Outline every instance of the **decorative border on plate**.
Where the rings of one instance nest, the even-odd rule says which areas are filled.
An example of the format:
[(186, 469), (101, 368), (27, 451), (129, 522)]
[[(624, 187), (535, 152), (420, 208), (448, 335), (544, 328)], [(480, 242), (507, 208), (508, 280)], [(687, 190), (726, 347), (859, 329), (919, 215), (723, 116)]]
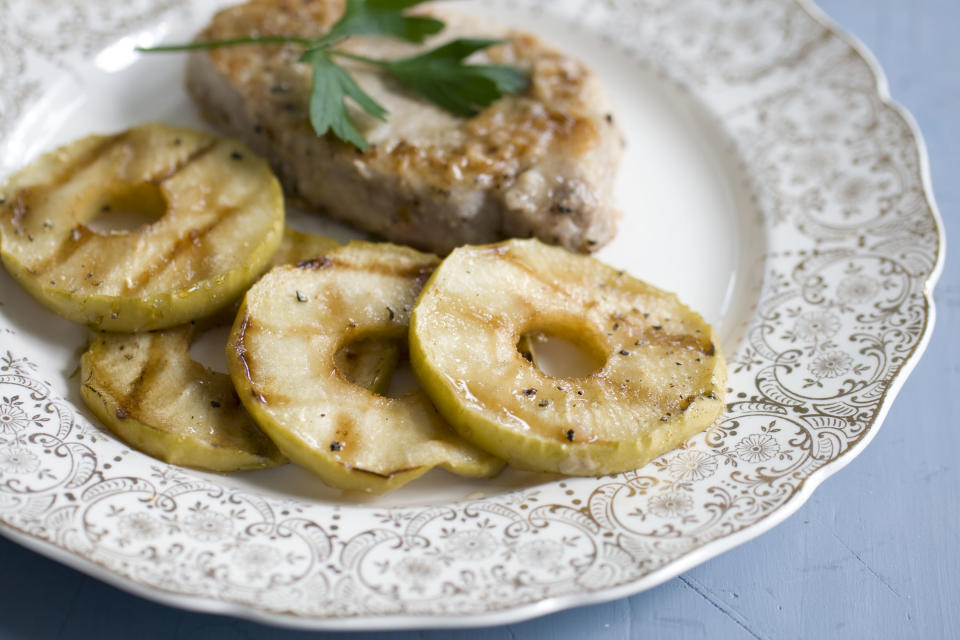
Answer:
[[(573, 605), (610, 599), (648, 588), (772, 526), (800, 506), (817, 482), (844, 465), (869, 440), (929, 336), (933, 317), (931, 290), (942, 261), (942, 231), (930, 191), (922, 143), (908, 116), (889, 101), (875, 62), (805, 2), (661, 0), (550, 3), (541, 0), (519, 4), (569, 17), (688, 90), (723, 122), (752, 176), (767, 238), (763, 291), (741, 346), (730, 358), (730, 403), (723, 419), (700, 437), (637, 471), (596, 479), (573, 478), (528, 490), (437, 507), (372, 509), (274, 499), (221, 486), (186, 470), (151, 461), (101, 433), (41, 381), (42, 370), (19, 349), (8, 325), (0, 347), (0, 520), (12, 538), (121, 586), (171, 604), (311, 628), (385, 628), (505, 623)], [(92, 54), (112, 37), (174, 11), (181, 17), (196, 9), (185, 2), (81, 3), (55, 13), (34, 2), (0, 2), (7, 19), (0, 27), (0, 79), (8, 89), (0, 98), (0, 133), (25, 112), (42, 88), (41, 76)], [(36, 45), (54, 29), (66, 45)]]

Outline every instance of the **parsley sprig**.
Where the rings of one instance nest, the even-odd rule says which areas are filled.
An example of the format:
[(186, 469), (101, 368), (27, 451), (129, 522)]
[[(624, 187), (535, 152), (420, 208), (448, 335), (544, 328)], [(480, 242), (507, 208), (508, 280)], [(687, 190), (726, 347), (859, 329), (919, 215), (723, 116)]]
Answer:
[(434, 18), (404, 14), (406, 10), (427, 0), (346, 0), (345, 12), (324, 35), (314, 38), (280, 35), (243, 37), (137, 49), (146, 52), (161, 52), (209, 49), (244, 45), (293, 44), (305, 47), (299, 60), (312, 66), (312, 86), (309, 104), (309, 118), (314, 131), (321, 136), (330, 133), (362, 150), (370, 146), (348, 114), (347, 98), (376, 119), (385, 120), (389, 112), (358, 85), (346, 70), (336, 62), (336, 58), (349, 59), (378, 67), (404, 86), (455, 115), (469, 118), (504, 95), (521, 92), (528, 84), (527, 74), (521, 69), (503, 65), (468, 64), (464, 61), (474, 53), (502, 42), (494, 39), (456, 39), (414, 56), (389, 60), (374, 59), (333, 48), (353, 35), (388, 36), (419, 44), (445, 27), (443, 22)]

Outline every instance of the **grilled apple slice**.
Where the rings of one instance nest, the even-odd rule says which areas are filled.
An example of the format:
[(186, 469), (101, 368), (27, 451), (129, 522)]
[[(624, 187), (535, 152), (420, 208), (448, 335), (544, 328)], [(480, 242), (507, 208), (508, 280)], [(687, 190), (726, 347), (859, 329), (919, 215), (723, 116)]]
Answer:
[[(0, 188), (0, 253), (7, 269), (35, 297), (58, 314), (93, 327), (116, 331), (135, 331), (173, 326), (214, 312), (234, 300), (262, 272), (281, 241), (284, 217), (282, 192), (267, 163), (236, 141), (216, 138), (204, 133), (149, 124), (114, 135), (88, 137), (42, 156)], [(97, 230), (95, 221), (107, 211), (117, 215), (118, 210), (152, 220), (138, 228)]]
[[(363, 340), (346, 345), (336, 354), (336, 367), (348, 380), (377, 394), (385, 394), (389, 387), (391, 377), (399, 361), (400, 349), (396, 341), (388, 339), (370, 337)], [(317, 258), (341, 244), (329, 236), (300, 232), (285, 226), (281, 244), (270, 263), (270, 267), (292, 264)]]
[(269, 268), (308, 260), (319, 257), (336, 247), (340, 246), (339, 242), (327, 236), (301, 232), (286, 226), (283, 231), (282, 239), (279, 247), (269, 262)]
[[(230, 471), (270, 467), (287, 461), (274, 444), (262, 433), (241, 405), (228, 375), (212, 371), (192, 359), (189, 352), (191, 344), (204, 330), (230, 324), (234, 315), (222, 313), (199, 324), (189, 324), (164, 330), (131, 334), (99, 332), (92, 334), (89, 348), (81, 360), (82, 395), (87, 405), (110, 429), (131, 446), (170, 463), (215, 471)], [(396, 344), (381, 340), (355, 344), (339, 353), (338, 367), (355, 383), (381, 393), (385, 388), (399, 357)], [(339, 243), (327, 237), (285, 229), (280, 250), (274, 255), (272, 263), (285, 264), (320, 256)]]
[[(411, 317), (410, 350), (414, 371), (442, 414), (467, 440), (520, 468), (578, 475), (600, 475), (636, 468), (681, 443), (710, 424), (721, 412), (726, 369), (711, 327), (675, 297), (594, 260), (531, 240), (514, 240), (500, 244), (456, 249), (438, 268), (425, 286)], [(543, 372), (517, 349), (537, 343), (523, 338), (541, 333), (576, 342), (602, 365), (595, 371), (579, 377), (556, 377)]]
[(229, 370), (242, 402), (264, 431), (291, 460), (315, 472), (327, 484), (344, 489), (380, 492), (398, 488), (436, 465), (465, 476), (491, 476), (501, 469), (502, 462), (466, 443), (444, 423), (424, 393), (418, 390), (397, 398), (381, 396), (350, 382), (336, 364), (336, 356), (343, 347), (368, 338), (404, 340), (407, 334), (409, 314), (422, 284), (439, 261), (436, 257), (388, 244), (354, 243), (331, 251), (322, 258), (272, 270), (247, 292), (235, 322), (227, 350)]
[(241, 405), (228, 375), (210, 370), (190, 358), (189, 348), (201, 328), (196, 323), (159, 331), (130, 334), (98, 332), (92, 334), (90, 346), (81, 359), (82, 396), (86, 404), (109, 429), (134, 448), (169, 463), (215, 471), (230, 471), (271, 467), (284, 463), (285, 459), (276, 447), (259, 429)]

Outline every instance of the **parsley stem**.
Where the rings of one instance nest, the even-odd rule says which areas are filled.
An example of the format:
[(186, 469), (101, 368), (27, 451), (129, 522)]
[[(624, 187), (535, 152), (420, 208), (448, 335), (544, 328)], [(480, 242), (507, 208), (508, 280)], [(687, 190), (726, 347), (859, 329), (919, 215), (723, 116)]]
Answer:
[(210, 49), (250, 44), (281, 44), (292, 43), (310, 47), (316, 46), (324, 39), (314, 39), (291, 36), (252, 36), (218, 40), (194, 42), (185, 44), (167, 45), (152, 47), (135, 47), (138, 52), (164, 52), (183, 51), (203, 49)]

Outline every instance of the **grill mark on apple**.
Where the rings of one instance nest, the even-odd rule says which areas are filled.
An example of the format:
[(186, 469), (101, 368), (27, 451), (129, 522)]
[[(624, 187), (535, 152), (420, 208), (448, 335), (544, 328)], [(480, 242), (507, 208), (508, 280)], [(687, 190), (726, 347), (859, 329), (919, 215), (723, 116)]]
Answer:
[(334, 436), (329, 440), (338, 442), (337, 455), (334, 455), (335, 459), (351, 468), (353, 468), (349, 461), (355, 460), (362, 449), (360, 446), (360, 440), (352, 437), (356, 426), (352, 418), (348, 415), (340, 411), (333, 418), (333, 425)]
[[(433, 295), (443, 296), (441, 304), (436, 305), (440, 312), (453, 318), (462, 318), (485, 329), (492, 327), (496, 330), (511, 330), (515, 328), (515, 323), (501, 315), (491, 315), (474, 306), (462, 305), (460, 297), (450, 296), (442, 291)], [(443, 307), (453, 307), (453, 309), (447, 309)]]
[(131, 417), (140, 413), (143, 401), (143, 394), (149, 391), (154, 385), (159, 373), (165, 368), (166, 364), (167, 345), (155, 335), (150, 338), (145, 359), (139, 373), (125, 394), (119, 395), (117, 417), (121, 418), (120, 412), (122, 409), (126, 417)]
[(250, 363), (247, 357), (246, 339), (248, 331), (251, 331), (251, 320), (249, 315), (245, 314), (239, 326), (236, 339), (231, 346), (234, 351), (241, 366), (244, 378), (246, 379), (250, 387), (251, 394), (260, 404), (267, 404), (267, 399), (258, 389), (252, 375)]
[(52, 268), (60, 266), (67, 262), (74, 254), (87, 244), (90, 240), (96, 236), (95, 232), (85, 225), (81, 224), (74, 228), (55, 251), (37, 264), (33, 268), (34, 273), (41, 276), (47, 274)]
[(203, 239), (214, 229), (226, 220), (234, 208), (224, 208), (217, 212), (217, 218), (211, 223), (200, 229), (192, 229), (179, 239), (163, 254), (153, 259), (147, 267), (124, 285), (122, 293), (127, 294), (142, 290), (155, 277), (168, 268), (174, 267), (174, 261), (180, 258), (188, 251), (192, 249), (194, 253), (201, 254), (205, 248), (209, 253), (209, 248), (203, 247)]
[(160, 184), (171, 179), (184, 170), (190, 165), (195, 163), (215, 149), (219, 146), (221, 141), (214, 140), (196, 149), (167, 169), (161, 173), (148, 177), (146, 181), (153, 184)]
[(45, 199), (49, 192), (74, 179), (77, 174), (91, 166), (102, 156), (108, 155), (114, 147), (123, 144), (130, 132), (124, 132), (113, 136), (109, 136), (75, 158), (47, 181), (18, 190), (11, 205), (14, 225), (19, 225), (36, 207), (36, 203)]
[(568, 289), (555, 281), (547, 279), (543, 271), (530, 266), (525, 262), (519, 259), (509, 251), (495, 251), (493, 260), (503, 260), (516, 268), (530, 276), (536, 281), (551, 289), (554, 293), (562, 296), (570, 299), (571, 295)]
[[(660, 329), (654, 329), (651, 327), (643, 330), (638, 344), (634, 343), (632, 348), (642, 347), (647, 345), (668, 346), (673, 346), (679, 349), (694, 350), (707, 356), (714, 356), (716, 351), (713, 342), (708, 340), (708, 345), (704, 346), (698, 338), (691, 334), (669, 334)], [(631, 349), (628, 345), (626, 348)]]
[(313, 260), (297, 263), (297, 266), (305, 269), (332, 268), (353, 271), (358, 271), (383, 276), (411, 279), (421, 287), (432, 274), (438, 264), (437, 260), (431, 260), (427, 263), (399, 266), (392, 262), (384, 261), (356, 264), (342, 261), (334, 254), (333, 256), (317, 258)]

